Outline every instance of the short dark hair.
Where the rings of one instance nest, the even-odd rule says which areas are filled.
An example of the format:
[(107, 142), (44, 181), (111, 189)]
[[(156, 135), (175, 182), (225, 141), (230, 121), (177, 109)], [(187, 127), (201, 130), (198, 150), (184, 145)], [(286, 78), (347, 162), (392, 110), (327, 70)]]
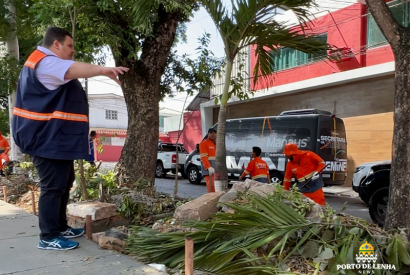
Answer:
[(96, 136), (96, 131), (92, 130), (90, 133), (90, 135), (91, 137)]
[(258, 158), (261, 154), (261, 152), (262, 152), (260, 147), (252, 147), (253, 152), (255, 153)]
[(208, 129), (208, 133), (211, 133), (216, 132), (218, 131), (214, 128), (212, 127)]
[(68, 36), (72, 38), (72, 35), (66, 30), (61, 28), (55, 27), (51, 27), (46, 30), (46, 33), (42, 43), (42, 46), (48, 48), (53, 44), (55, 40), (59, 41), (62, 45), (63, 44), (66, 38), (66, 36)]

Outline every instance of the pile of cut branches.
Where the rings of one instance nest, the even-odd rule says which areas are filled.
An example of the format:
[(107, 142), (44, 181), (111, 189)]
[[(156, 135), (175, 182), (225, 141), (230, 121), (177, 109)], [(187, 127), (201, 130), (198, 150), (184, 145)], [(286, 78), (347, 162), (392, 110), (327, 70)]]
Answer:
[(251, 195), (246, 195), (246, 203), (237, 204), (233, 203), (225, 204), (234, 211), (227, 213), (218, 213), (208, 221), (194, 221), (186, 222), (184, 226), (194, 228), (193, 232), (179, 232), (161, 233), (150, 228), (136, 227), (131, 228), (132, 233), (127, 240), (128, 252), (135, 255), (148, 262), (162, 263), (171, 268), (184, 268), (184, 254), (185, 236), (194, 239), (194, 269), (218, 274), (246, 275), (259, 274), (317, 274), (321, 272), (329, 274), (358, 274), (358, 270), (340, 268), (341, 265), (354, 264), (361, 245), (367, 242), (374, 247), (374, 252), (378, 258), (377, 263), (395, 265), (394, 271), (376, 269), (374, 274), (393, 274), (398, 271), (407, 269), (410, 263), (409, 248), (405, 232), (399, 230), (387, 232), (359, 218), (337, 214), (328, 205), (320, 216), (320, 220), (310, 221), (300, 213), (301, 205), (290, 202), (284, 203), (290, 196), (284, 197), (285, 192), (278, 192), (273, 195), (266, 197)]

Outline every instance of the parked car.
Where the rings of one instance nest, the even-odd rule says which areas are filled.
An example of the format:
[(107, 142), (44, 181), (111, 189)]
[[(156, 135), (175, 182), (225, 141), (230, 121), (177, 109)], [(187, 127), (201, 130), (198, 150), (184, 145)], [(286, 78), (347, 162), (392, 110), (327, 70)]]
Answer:
[(390, 178), (391, 162), (385, 161), (387, 162), (381, 162), (378, 164), (367, 165), (366, 168), (363, 168), (359, 171), (355, 172), (355, 174), (368, 167), (370, 167), (366, 177), (359, 183), (358, 187), (354, 188), (355, 191), (359, 193), (360, 198), (368, 205), (369, 211), (370, 216), (374, 222), (380, 226), (384, 226), (387, 209), (389, 192)]
[(184, 171), (187, 176), (188, 179), (191, 184), (198, 184), (202, 181), (201, 166), (201, 161), (199, 151), (199, 144), (197, 144), (195, 149), (187, 156), (185, 164)]
[(390, 167), (392, 161), (388, 160), (382, 160), (384, 161), (379, 161), (366, 163), (359, 165), (361, 166), (356, 167), (355, 171), (353, 175), (352, 188), (354, 191), (359, 192), (359, 186), (360, 184), (366, 177), (374, 172), (373, 167), (376, 166)]
[(183, 178), (187, 178), (186, 173), (185, 175), (184, 169), (186, 158), (188, 154), (186, 150), (183, 146), (183, 144), (178, 144), (178, 145), (171, 143), (165, 143), (159, 142), (158, 144), (157, 163), (156, 161), (155, 177), (160, 178), (170, 171), (175, 174), (177, 165), (177, 149), (178, 151), (178, 170)]

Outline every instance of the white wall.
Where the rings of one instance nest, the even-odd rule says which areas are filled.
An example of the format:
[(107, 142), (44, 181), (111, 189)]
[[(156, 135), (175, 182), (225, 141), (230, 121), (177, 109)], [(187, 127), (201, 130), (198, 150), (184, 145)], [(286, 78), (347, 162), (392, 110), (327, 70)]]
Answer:
[[(128, 117), (124, 97), (112, 94), (89, 94), (89, 107), (90, 112), (89, 116), (90, 122), (90, 128), (97, 128), (120, 129), (127, 129)], [(110, 110), (117, 111), (117, 120), (112, 120), (106, 119), (106, 110)]]
[(184, 125), (183, 117), (181, 122), (181, 116), (183, 115), (175, 115), (177, 116), (168, 117), (164, 118), (164, 132), (166, 133), (174, 131), (182, 130)]
[(111, 140), (111, 145), (118, 146), (124, 146), (125, 141), (125, 137), (112, 137)]
[[(231, 74), (232, 78), (234, 78), (239, 74), (237, 73), (241, 73), (243, 78), (246, 79), (245, 84), (248, 87), (245, 89), (249, 89), (249, 79), (250, 73), (249, 75), (250, 67), (250, 56), (249, 52), (250, 48), (248, 47), (241, 50), (241, 56), (239, 55), (235, 58)], [(213, 86), (210, 91), (211, 98), (221, 95), (223, 92), (224, 85), (225, 81), (225, 74), (223, 71), (220, 76), (215, 76), (213, 79)], [(240, 69), (241, 64), (242, 65), (244, 66)], [(213, 98), (212, 101), (214, 101)]]
[[(328, 14), (328, 12), (333, 12), (344, 8), (357, 3), (358, 2), (363, 4), (366, 2), (363, 0), (345, 0), (341, 1), (333, 0), (316, 0), (316, 6), (309, 9), (311, 16), (308, 18), (314, 19), (322, 16)], [(281, 21), (287, 25), (291, 26), (292, 25), (298, 24), (297, 18), (292, 11), (281, 10), (277, 15), (273, 16), (276, 21)]]

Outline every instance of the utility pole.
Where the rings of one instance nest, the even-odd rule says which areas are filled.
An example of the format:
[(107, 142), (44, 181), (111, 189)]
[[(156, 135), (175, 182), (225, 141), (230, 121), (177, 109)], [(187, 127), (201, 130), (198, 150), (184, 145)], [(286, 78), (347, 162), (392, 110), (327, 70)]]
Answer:
[[(18, 60), (19, 60), (19, 45), (17, 37), (17, 29), (15, 17), (16, 17), (16, 9), (11, 0), (8, 6), (10, 15), (8, 19), (11, 29), (8, 36), (7, 43), (7, 52)], [(13, 90), (10, 94), (8, 98), (9, 106), (9, 116), (10, 132), (10, 136), (12, 133), (12, 124), (13, 110), (15, 102), (16, 96), (16, 90), (17, 86), (16, 83), (13, 83)], [(11, 136), (10, 141), (11, 160), (17, 160), (22, 158), (22, 155), (19, 149), (16, 145), (13, 138)]]

